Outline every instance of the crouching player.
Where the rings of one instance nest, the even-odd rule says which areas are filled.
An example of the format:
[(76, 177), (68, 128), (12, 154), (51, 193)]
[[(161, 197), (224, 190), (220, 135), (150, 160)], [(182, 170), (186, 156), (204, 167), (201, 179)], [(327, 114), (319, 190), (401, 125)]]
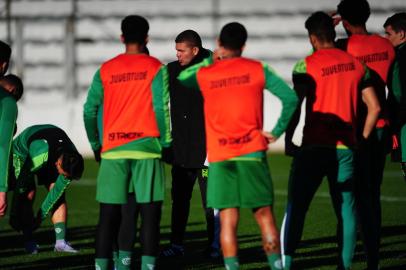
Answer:
[[(65, 132), (61, 129), (52, 125), (36, 125), (27, 128), (20, 135), (16, 137), (13, 143), (13, 163), (16, 177), (15, 190), (11, 208), (10, 219), (10, 225), (18, 231), (22, 231), (25, 243), (25, 248), (28, 253), (34, 254), (38, 252), (38, 245), (33, 241), (32, 233), (50, 213), (52, 216), (52, 221), (54, 225), (56, 240), (54, 250), (58, 252), (77, 252), (65, 239), (67, 212), (67, 206), (64, 194), (66, 189), (73, 179), (78, 179), (81, 177), (84, 167), (83, 159), (76, 149), (74, 145)], [(42, 203), (37, 215), (34, 218), (33, 204), (36, 189), (35, 176), (39, 185), (45, 185), (48, 191), (47, 195)]]

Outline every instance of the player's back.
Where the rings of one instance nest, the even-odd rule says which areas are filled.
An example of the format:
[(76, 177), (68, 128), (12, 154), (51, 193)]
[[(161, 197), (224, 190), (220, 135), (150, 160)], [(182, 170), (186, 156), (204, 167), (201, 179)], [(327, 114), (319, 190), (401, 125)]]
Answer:
[(314, 86), (309, 92), (307, 96), (307, 108), (303, 138), (303, 144), (334, 145), (345, 145), (350, 147), (355, 144), (355, 123), (357, 111), (357, 106), (359, 94), (359, 85), (365, 73), (363, 65), (351, 55), (338, 49), (333, 48), (318, 50), (305, 59), (306, 68), (306, 72), (315, 81)]
[[(354, 56), (360, 61), (366, 64), (371, 71), (371, 82), (372, 82), (381, 107), (381, 111), (376, 127), (385, 127), (388, 123), (387, 116), (386, 93), (385, 89), (389, 70), (395, 56), (394, 48), (388, 40), (378, 35), (353, 35), (348, 38), (346, 51)], [(362, 125), (367, 113), (366, 107), (362, 104), (360, 111), (361, 118), (360, 119)]]
[(267, 149), (267, 144), (261, 133), (263, 122), (263, 93), (265, 82), (265, 77), (263, 67), (261, 62), (242, 57), (220, 60), (209, 66), (201, 69), (197, 74), (197, 79), (204, 98), (204, 104), (208, 152), (210, 161), (227, 158)]
[(103, 88), (103, 151), (119, 146), (131, 141), (145, 137), (159, 137), (159, 133), (158, 129), (152, 101), (152, 83), (162, 64), (156, 58), (143, 54), (121, 54), (102, 65), (100, 72)]
[(347, 52), (354, 56), (360, 61), (364, 63), (371, 69), (378, 73), (382, 81), (386, 83), (389, 69), (392, 62), (393, 62), (395, 55), (394, 49), (390, 42), (386, 39), (378, 35), (353, 35), (348, 39), (347, 48)]

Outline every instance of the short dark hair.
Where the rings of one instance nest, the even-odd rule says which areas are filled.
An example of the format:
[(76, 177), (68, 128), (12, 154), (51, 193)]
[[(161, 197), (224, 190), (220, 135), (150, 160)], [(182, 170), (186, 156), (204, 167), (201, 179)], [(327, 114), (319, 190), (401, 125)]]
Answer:
[(178, 34), (176, 38), (175, 39), (175, 43), (182, 43), (184, 42), (189, 44), (189, 46), (194, 47), (202, 48), (202, 42), (201, 38), (197, 32), (193, 30), (188, 29)]
[(352, 25), (357, 26), (361, 26), (365, 25), (371, 13), (369, 3), (365, 0), (343, 0), (338, 4), (337, 8), (337, 12), (340, 14), (341, 18), (347, 21)]
[(14, 90), (11, 92), (10, 93), (16, 100), (17, 102), (22, 96), (24, 91), (24, 87), (21, 79), (17, 76), (13, 74), (9, 74), (0, 78), (0, 81), (3, 81), (8, 83), (14, 86)]
[(8, 63), (10, 59), (11, 55), (11, 47), (6, 43), (2, 41), (0, 41), (0, 62), (6, 62)]
[(68, 174), (67, 178), (72, 179), (80, 179), (84, 170), (84, 161), (82, 156), (77, 152), (64, 152), (62, 155), (62, 161), (61, 168)]
[(232, 22), (223, 26), (220, 33), (219, 39), (220, 45), (226, 48), (226, 49), (237, 50), (241, 50), (244, 45), (246, 42), (248, 36), (246, 28), (241, 24), (237, 22)]
[(330, 42), (334, 41), (336, 34), (334, 27), (333, 19), (329, 15), (324, 12), (320, 11), (318, 11), (314, 13), (306, 20), (305, 25), (305, 27), (308, 31), (309, 35), (313, 35), (317, 37), (320, 41), (326, 42)]
[(406, 32), (406, 12), (401, 12), (393, 15), (386, 20), (383, 26), (385, 27), (390, 26), (391, 26), (393, 30), (397, 33), (401, 31), (402, 31)]
[(121, 23), (121, 29), (125, 44), (126, 43), (133, 43), (144, 44), (146, 39), (148, 35), (149, 28), (149, 24), (147, 20), (143, 17), (138, 15), (129, 15), (124, 18)]

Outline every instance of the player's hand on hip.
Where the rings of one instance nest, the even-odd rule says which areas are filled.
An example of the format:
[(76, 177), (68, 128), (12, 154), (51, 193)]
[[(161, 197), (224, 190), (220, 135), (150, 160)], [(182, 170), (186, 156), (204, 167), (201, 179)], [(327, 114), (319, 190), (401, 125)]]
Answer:
[(276, 137), (272, 134), (270, 132), (262, 131), (262, 134), (266, 139), (268, 143), (268, 144), (273, 143), (277, 140), (277, 137)]

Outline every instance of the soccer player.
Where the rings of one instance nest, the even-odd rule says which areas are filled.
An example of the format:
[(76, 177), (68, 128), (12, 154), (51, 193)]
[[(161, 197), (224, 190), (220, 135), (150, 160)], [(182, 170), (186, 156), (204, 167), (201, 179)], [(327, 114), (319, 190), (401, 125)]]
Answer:
[[(102, 64), (99, 70), (95, 73), (84, 108), (84, 119), (87, 135), (92, 148), (96, 153), (101, 152), (101, 162), (97, 182), (97, 199), (100, 204), (99, 220), (96, 235), (96, 269), (109, 269), (109, 263), (111, 256), (113, 243), (117, 238), (118, 227), (123, 225), (120, 212), (122, 205), (126, 204), (130, 185), (134, 188), (136, 201), (139, 205), (142, 222), (140, 236), (142, 250), (141, 269), (150, 269), (154, 267), (159, 245), (159, 234), (162, 202), (164, 198), (164, 177), (163, 164), (160, 159), (162, 147), (169, 147), (171, 140), (169, 125), (169, 111), (168, 106), (169, 98), (166, 67), (155, 58), (145, 54), (145, 46), (148, 40), (149, 25), (146, 19), (137, 15), (130, 15), (123, 19), (121, 25), (121, 39), (125, 47), (125, 52)], [(131, 250), (124, 250), (119, 241), (119, 269), (131, 269)], [(102, 133), (98, 133), (97, 122), (97, 112), (102, 105)], [(99, 136), (103, 140), (100, 145)]]
[[(284, 131), (297, 105), (297, 98), (294, 92), (267, 64), (241, 56), (247, 39), (247, 32), (244, 26), (237, 22), (233, 22), (223, 26), (218, 39), (218, 47), (215, 53), (219, 60), (210, 65), (210, 58), (183, 71), (178, 77), (186, 86), (200, 89), (204, 100), (204, 110), (209, 166), (207, 201), (208, 207), (220, 209), (220, 219), (221, 227), (220, 240), (226, 269), (232, 270), (239, 269), (237, 235), (237, 230), (240, 208), (251, 208), (261, 231), (263, 246), (271, 269), (281, 269), (279, 235), (272, 208), (273, 202), (273, 187), (266, 156), (268, 144), (274, 142)], [(275, 126), (271, 132), (263, 131), (263, 91), (265, 87), (282, 101), (282, 112)]]
[(172, 209), (170, 247), (162, 252), (160, 256), (167, 257), (183, 256), (184, 252), (183, 241), (189, 213), (190, 204), (194, 183), (198, 180), (207, 223), (208, 245), (205, 251), (207, 256), (215, 258), (220, 256), (218, 235), (219, 229), (219, 217), (214, 215), (214, 210), (206, 206), (207, 177), (208, 169), (204, 164), (206, 157), (206, 147), (203, 108), (203, 99), (201, 93), (187, 88), (180, 84), (177, 77), (181, 71), (193, 65), (202, 61), (211, 55), (211, 52), (203, 48), (201, 39), (197, 32), (190, 30), (185, 30), (178, 35), (175, 39), (176, 56), (179, 59), (168, 64), (171, 120), (172, 133), (173, 141), (171, 150), (172, 160), (169, 160), (172, 165)]
[(2, 41), (0, 41), (0, 76), (5, 76), (3, 75), (7, 72), (9, 65), (9, 63), (11, 55), (11, 48), (9, 45)]
[[(388, 111), (385, 88), (390, 66), (394, 59), (395, 53), (393, 47), (389, 41), (382, 37), (376, 34), (370, 34), (366, 28), (366, 23), (370, 15), (370, 6), (366, 0), (360, 0), (356, 1), (348, 0), (342, 0), (337, 7), (337, 12), (341, 16), (342, 24), (349, 36), (348, 39), (337, 40), (337, 46), (355, 57), (362, 62), (367, 65), (371, 72), (371, 79), (377, 96), (380, 103), (381, 111), (376, 127), (367, 141), (364, 146), (359, 149), (356, 160), (356, 175), (355, 194), (358, 214), (362, 232), (364, 245), (367, 258), (368, 269), (377, 269), (379, 261), (379, 253), (381, 218), (380, 189), (383, 177), (383, 174), (390, 137), (389, 130)], [(359, 115), (359, 126), (362, 127), (365, 120), (366, 112), (366, 107), (361, 104)]]
[[(16, 184), (10, 216), (10, 224), (14, 229), (23, 231), (26, 251), (33, 254), (38, 253), (38, 247), (32, 238), (32, 233), (50, 213), (52, 216), (56, 240), (54, 250), (58, 252), (67, 252), (76, 253), (77, 251), (65, 240), (67, 215), (67, 205), (64, 194), (66, 189), (73, 179), (80, 179), (83, 172), (84, 166), (83, 158), (77, 151), (74, 145), (64, 131), (58, 127), (51, 125), (35, 125), (25, 129), (20, 135), (16, 137), (13, 143), (13, 163), (15, 171), (16, 180)], [(35, 218), (32, 208), (36, 190), (35, 175), (39, 185), (43, 185), (47, 188), (48, 192)]]
[(396, 161), (400, 161), (404, 178), (406, 181), (406, 12), (395, 14), (387, 19), (384, 24), (387, 39), (388, 39), (395, 48), (396, 56), (390, 72), (388, 80), (389, 96), (388, 96), (390, 112), (391, 130), (394, 135), (399, 145), (395, 145), (399, 154)]
[[(302, 146), (294, 155), (289, 182), (288, 201), (282, 231), (282, 238), (284, 269), (291, 269), (293, 256), (302, 235), (306, 213), (312, 199), (324, 176), (328, 178), (334, 209), (337, 215), (338, 223), (342, 228), (339, 240), (342, 244), (340, 251), (338, 269), (350, 269), (356, 242), (356, 222), (353, 189), (354, 167), (354, 149), (357, 145), (356, 132), (358, 102), (360, 98), (367, 104), (368, 112), (362, 134), (363, 140), (367, 140), (376, 123), (380, 108), (374, 90), (370, 85), (368, 70), (363, 64), (349, 54), (334, 47), (335, 32), (332, 18), (324, 12), (316, 12), (306, 20), (305, 26), (308, 31), (310, 42), (314, 50), (312, 54), (296, 64), (293, 73), (293, 79), (294, 87), (301, 101), (306, 97), (306, 108), (305, 125), (303, 131)], [(289, 124), (289, 129), (296, 127), (298, 120)], [(285, 146), (289, 149), (293, 143)], [(300, 105), (297, 111), (300, 115)]]
[[(13, 97), (7, 89), (5, 89), (3, 85), (0, 85), (0, 128), (1, 132), (0, 137), (0, 218), (5, 215), (7, 204), (6, 192), (8, 191), (8, 182), (10, 162), (11, 147), (17, 115), (17, 110), (16, 97)], [(11, 54), (11, 49), (9, 45), (1, 41), (0, 42), (0, 77), (3, 77), (8, 68)], [(2, 84), (6, 83), (4, 80)], [(21, 92), (23, 89), (21, 86)]]

